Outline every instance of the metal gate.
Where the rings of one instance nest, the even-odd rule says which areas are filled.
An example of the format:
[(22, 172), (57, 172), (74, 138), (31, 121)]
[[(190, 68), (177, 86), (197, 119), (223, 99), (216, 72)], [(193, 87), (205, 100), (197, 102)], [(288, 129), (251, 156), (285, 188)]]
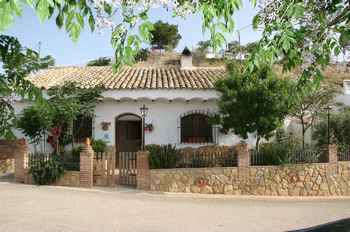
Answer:
[(119, 166), (119, 184), (124, 185), (135, 186), (136, 188), (137, 182), (137, 173), (136, 160), (136, 156), (137, 152), (119, 152)]

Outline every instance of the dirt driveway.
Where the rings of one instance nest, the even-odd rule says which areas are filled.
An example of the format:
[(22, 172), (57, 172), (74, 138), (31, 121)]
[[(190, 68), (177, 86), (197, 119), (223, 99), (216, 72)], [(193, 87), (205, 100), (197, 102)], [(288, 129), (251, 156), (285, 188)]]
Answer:
[(108, 231), (125, 232), (129, 231), (136, 232), (166, 232), (170, 231), (183, 232), (191, 231), (195, 232), (248, 231), (285, 231), (323, 223), (343, 218), (350, 217), (350, 199), (313, 199), (309, 200), (289, 199), (268, 199), (245, 197), (215, 197), (199, 195), (158, 194), (142, 192), (125, 188), (116, 188), (112, 189), (102, 188), (89, 190), (85, 189), (57, 187), (41, 187), (2, 182), (0, 182), (0, 232), (6, 232), (71, 231), (94, 231), (99, 232)]

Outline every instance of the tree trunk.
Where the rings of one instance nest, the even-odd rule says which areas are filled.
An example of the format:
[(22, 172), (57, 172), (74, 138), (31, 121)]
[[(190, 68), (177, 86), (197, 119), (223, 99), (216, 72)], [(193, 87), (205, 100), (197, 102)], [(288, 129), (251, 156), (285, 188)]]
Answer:
[(305, 127), (303, 117), (301, 118), (302, 130), (302, 148), (304, 151), (305, 145)]
[(255, 148), (258, 153), (259, 151), (259, 147), (260, 137), (258, 134), (256, 140), (256, 144)]
[(73, 131), (74, 127), (73, 129), (74, 125), (74, 123), (73, 120), (70, 124), (70, 128), (71, 138), (71, 142), (72, 152), (74, 149), (74, 136)]

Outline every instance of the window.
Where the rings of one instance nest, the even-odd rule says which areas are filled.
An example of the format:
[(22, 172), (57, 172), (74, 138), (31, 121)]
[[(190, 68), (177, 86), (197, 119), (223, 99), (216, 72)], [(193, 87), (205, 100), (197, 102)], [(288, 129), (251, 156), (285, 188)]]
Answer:
[(84, 141), (85, 138), (91, 138), (92, 136), (92, 118), (81, 115), (82, 116), (78, 116), (76, 120), (74, 120), (73, 125), (73, 133), (74, 141), (79, 143)]
[(181, 118), (181, 142), (184, 143), (208, 143), (213, 142), (212, 129), (211, 125), (209, 124), (209, 120), (208, 116), (201, 114), (191, 114)]

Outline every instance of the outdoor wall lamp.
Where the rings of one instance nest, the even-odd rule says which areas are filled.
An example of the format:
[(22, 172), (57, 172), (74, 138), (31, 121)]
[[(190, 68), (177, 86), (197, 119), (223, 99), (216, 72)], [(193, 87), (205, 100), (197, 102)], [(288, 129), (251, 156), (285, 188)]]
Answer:
[(142, 134), (142, 138), (141, 149), (144, 150), (145, 150), (145, 119), (147, 115), (149, 109), (147, 108), (145, 104), (140, 108), (140, 109), (142, 120), (142, 131), (141, 129)]

